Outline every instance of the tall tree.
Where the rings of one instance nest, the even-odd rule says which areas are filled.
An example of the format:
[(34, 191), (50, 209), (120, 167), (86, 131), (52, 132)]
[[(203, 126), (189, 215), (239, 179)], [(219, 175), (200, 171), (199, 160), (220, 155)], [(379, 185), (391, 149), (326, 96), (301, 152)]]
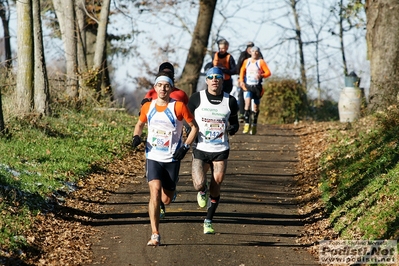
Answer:
[(344, 41), (344, 29), (343, 25), (344, 21), (344, 11), (343, 0), (340, 0), (340, 2), (338, 6), (339, 10), (339, 35), (341, 52), (343, 65), (344, 71), (344, 75), (347, 75), (348, 73), (347, 63), (346, 61)]
[(363, 28), (364, 22), (363, 16), (364, 12), (363, 6), (359, 0), (352, 0), (348, 1), (340, 0), (337, 4), (331, 7), (331, 14), (337, 17), (338, 30), (337, 33), (334, 29), (330, 29), (331, 34), (339, 37), (340, 51), (342, 60), (343, 70), (343, 75), (348, 75), (348, 64), (347, 60), (346, 51), (348, 45), (345, 45), (344, 40), (348, 33), (354, 29), (359, 28)]
[(86, 42), (86, 19), (85, 10), (86, 12), (85, 4), (85, 0), (77, 0), (76, 3), (75, 9), (76, 13), (77, 29), (77, 42), (78, 64), (78, 69), (79, 73), (82, 73), (87, 71), (88, 64), (87, 63), (86, 51), (87, 47)]
[(30, 112), (33, 106), (33, 80), (34, 76), (33, 59), (33, 37), (32, 12), (32, 0), (20, 0), (16, 2), (17, 10), (17, 27), (18, 65), (16, 91), (16, 107), (18, 113), (23, 116)]
[(368, 55), (370, 62), (371, 76), (371, 80), (369, 96), (369, 107), (374, 110), (383, 110), (389, 105), (397, 102), (399, 91), (399, 3), (397, 0), (366, 0), (367, 34)]
[(77, 64), (77, 43), (76, 30), (75, 9), (74, 0), (53, 0), (53, 3), (60, 27), (63, 42), (64, 46), (66, 65), (66, 93), (69, 99), (77, 100), (79, 93), (78, 89)]
[(50, 99), (49, 86), (46, 67), (45, 60), (43, 45), (42, 24), (40, 10), (41, 12), (40, 4), (40, 0), (32, 0), (33, 29), (34, 41), (34, 108), (36, 112), (45, 115), (50, 115)]
[(11, 41), (9, 27), (9, 21), (10, 13), (8, 0), (0, 0), (0, 17), (2, 21), (3, 30), (4, 34), (4, 41), (5, 59), (5, 63), (8, 70), (12, 67), (12, 62)]
[(4, 118), (2, 104), (2, 97), (1, 88), (0, 90), (0, 135), (4, 135), (5, 134), (5, 130), (6, 128)]
[(200, 0), (200, 4), (199, 11), (197, 19), (197, 23), (195, 27), (193, 35), (186, 62), (183, 71), (182, 76), (179, 82), (179, 87), (185, 91), (189, 95), (190, 95), (197, 90), (197, 84), (206, 51), (215, 9), (217, 0)]
[[(108, 19), (110, 7), (110, 0), (103, 0), (101, 7), (100, 18), (98, 25), (97, 35), (96, 42), (94, 58), (93, 63), (93, 69), (97, 75), (97, 86), (96, 91), (101, 95), (101, 86), (106, 69), (107, 64), (106, 63), (106, 49), (107, 31)], [(110, 89), (105, 89), (108, 91)]]
[(295, 24), (295, 35), (296, 35), (295, 39), (297, 42), (298, 46), (298, 50), (300, 65), (300, 71), (302, 86), (305, 91), (307, 91), (307, 80), (305, 64), (304, 45), (302, 38), (302, 32), (301, 27), (299, 21), (299, 13), (297, 9), (297, 4), (301, 1), (299, 0), (290, 0), (290, 5), (293, 13)]
[[(313, 44), (315, 50), (311, 52), (311, 57), (308, 58), (314, 59), (313, 60), (315, 76), (315, 84), (317, 92), (317, 100), (316, 104), (320, 104), (322, 99), (322, 92), (321, 81), (323, 74), (321, 66), (324, 60), (328, 57), (323, 52), (323, 43), (324, 39), (323, 34), (325, 32), (324, 28), (328, 27), (328, 23), (331, 19), (332, 14), (330, 6), (326, 7), (323, 2), (320, 7), (319, 16), (305, 16), (306, 23), (310, 28), (313, 33), (313, 41), (309, 40), (306, 44)], [(307, 5), (308, 10), (307, 15), (312, 13), (310, 5)], [(309, 88), (311, 86), (308, 81)], [(306, 32), (309, 34), (310, 31)]]
[[(3, 31), (4, 32), (5, 56), (6, 65), (7, 69), (11, 68), (12, 64), (11, 57), (11, 44), (10, 40), (9, 23), (9, 13), (10, 15), (8, 1), (6, 0), (0, 0), (0, 17), (2, 21)], [(0, 135), (4, 135), (5, 134), (5, 130), (6, 128), (4, 118), (2, 104), (2, 93), (0, 88)]]

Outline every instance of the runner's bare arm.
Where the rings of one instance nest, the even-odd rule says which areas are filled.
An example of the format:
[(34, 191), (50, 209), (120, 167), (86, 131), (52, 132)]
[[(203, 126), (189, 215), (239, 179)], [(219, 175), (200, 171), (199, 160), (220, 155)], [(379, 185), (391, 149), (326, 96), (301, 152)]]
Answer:
[(143, 129), (145, 125), (145, 123), (139, 120), (138, 119), (138, 123), (137, 121), (134, 131), (134, 135), (133, 133), (134, 137), (136, 135), (141, 136)]
[(198, 126), (195, 120), (190, 121), (192, 122), (186, 123), (188, 124), (190, 128), (189, 135), (188, 135), (186, 140), (186, 144), (191, 145), (194, 141), (197, 135), (198, 131)]

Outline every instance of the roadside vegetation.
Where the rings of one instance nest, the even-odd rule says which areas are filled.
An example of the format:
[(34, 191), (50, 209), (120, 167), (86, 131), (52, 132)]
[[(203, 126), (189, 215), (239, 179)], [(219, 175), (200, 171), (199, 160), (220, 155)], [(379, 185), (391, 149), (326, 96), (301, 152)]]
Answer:
[[(58, 107), (52, 117), (29, 117), (25, 119), (13, 119), (7, 121), (8, 129), (8, 134), (1, 139), (0, 152), (0, 209), (2, 217), (0, 221), (0, 259), (1, 266), (9, 258), (19, 258), (18, 265), (24, 265), (21, 261), (29, 255), (33, 247), (40, 250), (36, 245), (37, 240), (27, 237), (27, 232), (31, 231), (36, 219), (40, 218), (42, 214), (53, 212), (55, 207), (63, 204), (67, 199), (69, 193), (81, 188), (85, 179), (91, 173), (100, 171), (115, 159), (123, 156), (128, 150), (136, 117), (129, 115), (125, 112), (101, 111), (86, 108), (79, 111)], [(48, 224), (49, 228), (54, 224)]]
[(399, 220), (398, 216), (399, 204), (399, 161), (398, 144), (399, 122), (398, 116), (399, 112), (397, 106), (392, 106), (384, 113), (378, 113), (360, 126), (352, 129), (349, 134), (343, 134), (336, 132), (336, 142), (328, 148), (321, 160), (321, 167), (322, 178), (320, 187), (327, 211), (330, 215), (331, 224), (336, 232), (343, 238), (348, 239), (358, 238), (367, 239), (397, 239), (399, 235)]
[(316, 123), (305, 128), (299, 129), (301, 137), (301, 143), (299, 148), (301, 157), (299, 167), (301, 174), (297, 179), (301, 189), (298, 198), (303, 204), (301, 210), (307, 223), (300, 241), (309, 245), (312, 252), (317, 256), (317, 242), (324, 239), (343, 239), (347, 240), (368, 239), (374, 240), (379, 239), (394, 240), (399, 238), (399, 220), (398, 216), (399, 204), (399, 164), (398, 141), (397, 137), (399, 132), (399, 110), (397, 106), (392, 106), (385, 112), (381, 112), (374, 115), (365, 117), (353, 123), (349, 124), (335, 122), (323, 123)]
[(278, 77), (272, 77), (265, 80), (263, 88), (264, 88), (264, 93), (261, 99), (261, 103), (259, 119), (260, 123), (267, 124), (290, 124), (301, 120), (314, 121), (334, 121), (338, 120), (338, 104), (336, 101), (329, 99), (322, 100), (312, 99), (307, 99), (306, 93), (300, 83), (297, 80)]
[[(143, 163), (142, 154), (132, 154), (130, 147), (133, 127), (137, 118), (122, 111), (98, 110), (87, 107), (76, 110), (58, 105), (53, 107), (53, 114), (47, 117), (29, 116), (23, 119), (11, 118), (7, 120), (7, 134), (1, 139), (0, 152), (0, 209), (2, 216), (0, 223), (0, 264), (15, 263), (19, 265), (55, 265), (59, 263), (79, 265), (90, 262), (90, 237), (94, 235), (88, 221), (95, 215), (101, 215), (100, 203), (107, 200), (107, 193), (118, 189), (119, 184), (131, 180), (130, 176), (141, 177)], [(312, 122), (301, 122), (295, 126), (291, 124), (296, 118), (295, 102), (301, 106), (300, 97), (289, 86), (297, 90), (295, 83), (285, 81), (288, 97), (273, 90), (266, 92), (277, 97), (272, 114), (275, 123), (282, 123), (285, 119), (301, 138), (298, 148), (299, 152), (298, 199), (301, 203), (300, 211), (306, 223), (305, 229), (299, 241), (310, 246), (310, 251), (317, 257), (317, 242), (324, 239), (398, 239), (399, 220), (397, 216), (399, 205), (398, 154), (399, 109), (393, 105), (385, 112), (365, 117), (353, 123), (341, 123), (334, 121), (335, 109), (328, 105), (321, 120), (331, 122), (321, 122), (315, 117)], [(292, 98), (295, 104), (288, 104), (290, 113), (278, 113), (285, 108), (276, 103), (283, 103)], [(264, 112), (264, 119), (269, 117)], [(127, 156), (130, 161), (124, 161)]]

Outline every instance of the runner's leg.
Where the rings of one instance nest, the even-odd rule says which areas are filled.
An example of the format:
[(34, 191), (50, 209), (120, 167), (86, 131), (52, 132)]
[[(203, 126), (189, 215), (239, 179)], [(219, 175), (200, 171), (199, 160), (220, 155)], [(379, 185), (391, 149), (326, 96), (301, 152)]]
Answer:
[(161, 189), (162, 189), (160, 180), (152, 180), (148, 182), (148, 183), (150, 191), (150, 198), (148, 210), (149, 214), (150, 222), (151, 226), (152, 234), (159, 234), (159, 227), (160, 211)]
[(213, 174), (211, 179), (210, 188), (210, 200), (211, 204), (209, 208), (208, 207), (207, 215), (206, 219), (212, 221), (213, 217), (214, 216), (220, 200), (220, 195), (221, 185), (224, 179), (225, 174), (227, 166), (227, 159), (226, 159), (222, 161), (214, 161), (213, 164)]
[(192, 165), (192, 178), (194, 189), (198, 191), (204, 191), (206, 187), (206, 174), (210, 167), (211, 166), (207, 163), (206, 163), (200, 159), (193, 158)]

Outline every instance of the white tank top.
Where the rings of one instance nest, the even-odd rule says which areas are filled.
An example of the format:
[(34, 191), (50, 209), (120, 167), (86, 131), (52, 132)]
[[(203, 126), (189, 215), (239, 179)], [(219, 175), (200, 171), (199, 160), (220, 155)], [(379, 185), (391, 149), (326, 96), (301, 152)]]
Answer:
[(173, 100), (169, 103), (167, 108), (162, 112), (158, 112), (155, 107), (156, 100), (152, 100), (149, 110), (147, 114), (148, 133), (146, 145), (146, 158), (149, 159), (161, 162), (173, 162), (173, 154), (182, 144), (182, 132), (183, 122), (178, 120), (175, 113), (175, 101)]
[(223, 99), (221, 103), (217, 105), (211, 104), (208, 100), (206, 94), (206, 90), (198, 92), (200, 93), (200, 106), (196, 108), (194, 113), (195, 119), (199, 127), (198, 140), (197, 144), (196, 149), (208, 152), (219, 152), (224, 151), (229, 149), (229, 145), (227, 133), (226, 128), (228, 124), (228, 119), (231, 113), (229, 105), (229, 94), (224, 93)]
[(260, 69), (259, 64), (259, 60), (253, 63), (250, 61), (252, 61), (250, 57), (248, 60), (248, 62), (246, 68), (246, 84), (251, 85), (258, 85), (263, 80), (259, 79), (261, 70)]

